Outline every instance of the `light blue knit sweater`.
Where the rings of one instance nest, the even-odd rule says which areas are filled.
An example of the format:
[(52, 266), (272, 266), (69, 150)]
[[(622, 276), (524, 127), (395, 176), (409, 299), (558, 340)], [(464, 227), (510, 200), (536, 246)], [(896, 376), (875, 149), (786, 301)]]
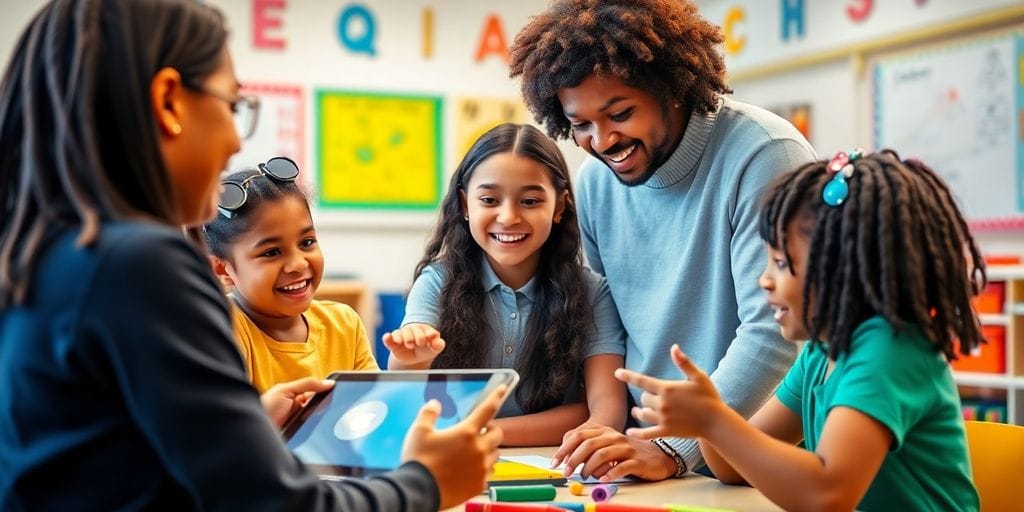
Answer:
[[(748, 417), (764, 403), (794, 361), (798, 347), (782, 339), (757, 280), (766, 262), (764, 245), (758, 234), (757, 222), (762, 192), (774, 176), (816, 158), (812, 148), (792, 125), (768, 111), (723, 97), (716, 114), (691, 116), (682, 141), (666, 163), (642, 186), (624, 187), (601, 161), (590, 157), (581, 167), (576, 190), (585, 254), (592, 269), (605, 276), (627, 332), (626, 367), (660, 378), (682, 378), (668, 353), (674, 342), (710, 375), (725, 402)], [(704, 464), (697, 443), (693, 440), (669, 439), (692, 470)], [(635, 401), (640, 398), (638, 389), (630, 389)]]

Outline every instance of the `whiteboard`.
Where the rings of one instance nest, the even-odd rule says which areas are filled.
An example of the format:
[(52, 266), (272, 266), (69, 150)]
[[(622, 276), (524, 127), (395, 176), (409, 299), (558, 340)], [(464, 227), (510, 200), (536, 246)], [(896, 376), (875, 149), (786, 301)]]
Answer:
[(1024, 41), (1019, 34), (1007, 33), (948, 44), (927, 50), (876, 60), (874, 67), (874, 123), (875, 148), (895, 148), (902, 158), (919, 158), (943, 176), (973, 227), (1024, 228), (1024, 145), (1021, 138), (1021, 121), (1017, 112), (1024, 104), (1024, 86), (1021, 82), (1021, 51)]

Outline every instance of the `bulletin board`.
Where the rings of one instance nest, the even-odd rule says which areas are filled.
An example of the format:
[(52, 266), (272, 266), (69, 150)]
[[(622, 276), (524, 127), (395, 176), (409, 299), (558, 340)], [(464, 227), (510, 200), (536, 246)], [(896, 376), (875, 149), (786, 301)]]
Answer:
[(500, 124), (508, 122), (517, 123), (525, 123), (527, 119), (527, 109), (520, 98), (474, 97), (460, 97), (455, 100), (455, 140), (458, 145), (456, 154), (461, 159), (478, 138), (492, 128)]
[(1024, 229), (1024, 136), (1021, 125), (1024, 120), (1024, 36), (1017, 31), (965, 39), (922, 50), (877, 59), (873, 65), (874, 119), (875, 148), (896, 148), (902, 158), (920, 158), (944, 177), (974, 229)]
[(323, 209), (361, 208), (366, 209), (433, 210), (439, 203), (442, 186), (442, 101), (441, 97), (330, 90), (316, 91), (319, 207)]
[(306, 167), (305, 150), (304, 115), (305, 109), (303, 89), (297, 85), (258, 83), (247, 83), (241, 88), (240, 93), (253, 95), (259, 98), (260, 104), (256, 127), (252, 137), (242, 142), (241, 150), (230, 159), (227, 169), (233, 170), (252, 168), (274, 156), (286, 156), (295, 161), (300, 169), (300, 181), (305, 181), (310, 171)]

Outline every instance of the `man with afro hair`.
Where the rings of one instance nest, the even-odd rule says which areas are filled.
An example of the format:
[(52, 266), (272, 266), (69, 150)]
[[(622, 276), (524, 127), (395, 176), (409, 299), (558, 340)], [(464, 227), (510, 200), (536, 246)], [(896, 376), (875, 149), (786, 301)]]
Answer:
[[(690, 0), (556, 0), (518, 33), (511, 49), (511, 76), (521, 78), (524, 101), (552, 138), (571, 138), (590, 155), (579, 171), (576, 194), (585, 254), (591, 267), (606, 277), (628, 335), (626, 367), (659, 378), (681, 378), (668, 352), (674, 342), (699, 366), (714, 370), (711, 377), (725, 402), (748, 417), (768, 398), (795, 358), (796, 346), (783, 341), (757, 280), (765, 258), (756, 220), (762, 191), (775, 175), (816, 158), (811, 147), (792, 125), (767, 111), (726, 98), (725, 65), (718, 48), (723, 39), (719, 28), (703, 19)], [(555, 457), (573, 468), (584, 462), (583, 474), (616, 478), (630, 474), (652, 481), (680, 475), (704, 465), (696, 440), (667, 438), (644, 441), (601, 426), (585, 424), (567, 434)], [(646, 404), (637, 389), (629, 390), (634, 403)]]

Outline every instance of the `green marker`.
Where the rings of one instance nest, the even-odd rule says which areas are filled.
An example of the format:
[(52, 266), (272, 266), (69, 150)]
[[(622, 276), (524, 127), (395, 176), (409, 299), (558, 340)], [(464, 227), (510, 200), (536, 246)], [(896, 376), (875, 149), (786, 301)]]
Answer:
[(489, 493), (491, 501), (500, 502), (552, 501), (555, 497), (557, 493), (556, 488), (552, 485), (531, 485), (527, 486), (492, 486)]

